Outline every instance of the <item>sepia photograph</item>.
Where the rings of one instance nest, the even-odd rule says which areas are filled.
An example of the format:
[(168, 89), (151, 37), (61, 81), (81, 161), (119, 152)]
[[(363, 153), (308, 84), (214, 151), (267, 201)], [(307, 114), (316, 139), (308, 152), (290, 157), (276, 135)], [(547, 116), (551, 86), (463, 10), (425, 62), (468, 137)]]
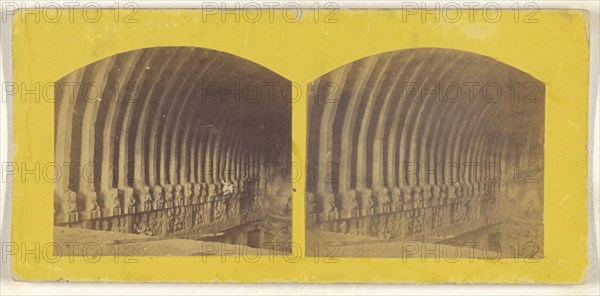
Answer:
[(116, 248), (126, 249), (129, 255), (218, 255), (269, 250), (275, 254), (288, 253), (291, 240), (291, 202), (292, 188), (284, 166), (291, 161), (291, 125), (290, 82), (272, 71), (235, 55), (208, 49), (189, 47), (154, 47), (134, 50), (113, 55), (71, 72), (55, 83), (55, 163), (64, 164), (55, 185), (54, 206), (54, 239), (56, 243), (93, 244), (108, 254)]
[(65, 286), (64, 295), (89, 292), (99, 294), (167, 294), (180, 293), (293, 294), (480, 294), (488, 288), (494, 294), (584, 293), (598, 288), (598, 216), (596, 127), (600, 116), (594, 116), (598, 66), (598, 8), (590, 3), (500, 2), (256, 2), (149, 3), (136, 1), (103, 3), (10, 3), (1, 5), (5, 12), (0, 79), (2, 83), (0, 118), (9, 124), (0, 134), (3, 179), (2, 210), (2, 295), (20, 292), (51, 294), (50, 286)]
[(544, 84), (518, 69), (491, 58), (470, 52), (439, 48), (418, 48), (384, 53), (366, 57), (338, 68), (320, 77), (309, 85), (307, 132), (306, 245), (308, 256), (407, 258), (416, 257), (461, 258), (473, 257), (492, 259), (509, 257), (522, 258), (544, 258), (544, 209), (544, 122), (545, 88)]

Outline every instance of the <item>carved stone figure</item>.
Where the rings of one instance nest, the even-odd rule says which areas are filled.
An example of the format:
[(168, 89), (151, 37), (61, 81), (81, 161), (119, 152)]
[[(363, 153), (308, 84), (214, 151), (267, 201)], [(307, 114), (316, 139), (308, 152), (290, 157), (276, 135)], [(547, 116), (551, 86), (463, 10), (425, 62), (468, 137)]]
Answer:
[(355, 215), (354, 211), (357, 211), (359, 207), (356, 195), (356, 191), (354, 190), (348, 190), (342, 194), (342, 209), (345, 211), (349, 211), (354, 215)]
[(204, 210), (202, 205), (198, 205), (196, 208), (196, 210), (194, 212), (195, 217), (194, 221), (195, 225), (202, 224), (204, 221)]
[(413, 197), (412, 192), (410, 188), (404, 188), (403, 193), (403, 203), (407, 210), (413, 207)]
[(192, 184), (190, 183), (185, 183), (183, 186), (183, 196), (186, 202), (187, 201), (191, 201), (192, 195), (193, 197)]
[(130, 187), (126, 187), (122, 189), (122, 193), (124, 204), (125, 202), (125, 207), (134, 207), (137, 203), (137, 201), (134, 193), (134, 189)]
[(433, 209), (432, 207), (433, 227), (431, 228), (436, 228), (442, 225), (443, 221), (440, 212), (439, 208), (435, 207)]
[(448, 198), (447, 189), (448, 185), (443, 184), (445, 185), (440, 185), (440, 205), (446, 205), (448, 202)]
[(332, 212), (337, 212), (338, 209), (337, 208), (335, 201), (335, 195), (332, 193), (330, 193), (325, 195), (325, 201), (327, 202), (327, 206), (326, 211), (331, 213)]
[(232, 180), (230, 184), (231, 184), (233, 194), (234, 193), (239, 193), (241, 192), (240, 187), (238, 181), (234, 179), (235, 180)]
[(142, 187), (141, 197), (142, 201), (146, 204), (150, 204), (152, 201), (152, 196), (150, 193), (150, 187), (146, 185)]
[(154, 195), (154, 200), (153, 205), (157, 208), (161, 206), (164, 201), (163, 189), (160, 185), (156, 185), (155, 187), (154, 185), (153, 197)]
[(215, 189), (215, 193), (218, 197), (219, 196), (223, 195), (223, 190), (224, 184), (218, 181), (215, 184), (214, 182)]
[(217, 202), (217, 203), (213, 210), (213, 214), (214, 220), (218, 220), (223, 219), (226, 213), (226, 207), (225, 203), (221, 202)]
[(454, 199), (455, 201), (457, 197), (456, 192), (456, 187), (452, 185), (451, 185), (449, 186), (448, 187), (448, 198), (450, 203), (454, 202)]
[(454, 204), (452, 210), (452, 220), (454, 223), (458, 223), (466, 220), (466, 207), (462, 204)]
[(77, 197), (77, 193), (73, 191), (69, 190), (67, 190), (67, 202), (68, 206), (67, 208), (69, 213), (74, 213), (78, 211)]
[(411, 212), (410, 220), (411, 222), (410, 233), (415, 234), (421, 233), (424, 229), (425, 222), (425, 218), (424, 214), (423, 209), (416, 209)]
[(215, 184), (209, 183), (207, 185), (207, 192), (209, 200), (212, 200), (213, 197), (217, 195), (217, 189)]
[(182, 185), (178, 184), (174, 186), (174, 198), (176, 202), (183, 202), (184, 199), (184, 195), (182, 189), (183, 189)]
[(460, 184), (456, 184), (455, 189), (455, 194), (458, 199), (459, 197), (459, 199), (464, 197), (464, 185)]
[(212, 209), (213, 208), (212, 204), (208, 203), (206, 204), (204, 204), (202, 208), (202, 214), (204, 218), (202, 219), (206, 222), (210, 222), (214, 220), (214, 217)]
[(401, 211), (402, 209), (402, 192), (400, 188), (398, 187), (393, 187), (391, 191), (391, 201), (392, 207), (394, 211)]
[(475, 194), (474, 188), (474, 184), (472, 182), (468, 182), (466, 185), (466, 191), (467, 191), (466, 195), (468, 196), (465, 196), (469, 199), (473, 198)]
[(382, 239), (389, 240), (392, 236), (392, 235), (388, 227), (386, 225), (384, 228), (383, 226), (381, 233), (379, 237)]
[(422, 193), (420, 187), (414, 187), (412, 191), (413, 201), (413, 208), (423, 208), (424, 206), (424, 201)]
[(209, 194), (208, 193), (208, 184), (206, 183), (200, 183), (200, 202), (203, 203), (207, 201), (208, 199)]
[(388, 189), (385, 187), (381, 186), (376, 189), (377, 199), (378, 204), (381, 206), (384, 211), (389, 211), (390, 202), (390, 198), (388, 193)]
[(306, 210), (307, 214), (314, 214), (316, 210), (316, 207), (314, 199), (314, 195), (310, 192), (306, 192)]
[(224, 182), (226, 181), (221, 181), (221, 191), (223, 195), (229, 195), (234, 193), (234, 187), (232, 183)]
[(112, 188), (105, 191), (104, 196), (104, 205), (106, 208), (113, 209), (121, 208), (122, 204), (120, 199), (119, 190), (115, 188)]
[(433, 206), (436, 207), (442, 204), (442, 200), (441, 193), (442, 190), (440, 186), (435, 186), (432, 188), (433, 192), (433, 197), (432, 195), (433, 202)]
[(194, 183), (193, 186), (193, 197), (195, 198), (196, 202), (201, 198), (202, 194), (202, 188), (201, 184), (197, 183)]
[(170, 202), (173, 201), (174, 198), (173, 193), (173, 185), (169, 184), (168, 184), (164, 186), (164, 194), (165, 200), (166, 202)]
[(96, 192), (92, 191), (85, 191), (79, 193), (80, 197), (80, 199), (85, 201), (85, 210), (88, 211), (95, 210), (99, 209), (98, 203), (97, 196)]
[(365, 209), (369, 211), (373, 209), (375, 204), (375, 202), (372, 195), (372, 190), (367, 188), (364, 188), (361, 193), (361, 197), (362, 209)]
[(432, 193), (431, 189), (432, 190), (431, 186), (423, 186), (422, 189), (423, 207), (430, 207), (432, 204), (432, 197), (433, 197)]
[(185, 212), (186, 214), (185, 207), (177, 207), (175, 210), (174, 216), (173, 229), (175, 232), (180, 232), (186, 228), (187, 228), (186, 217)]

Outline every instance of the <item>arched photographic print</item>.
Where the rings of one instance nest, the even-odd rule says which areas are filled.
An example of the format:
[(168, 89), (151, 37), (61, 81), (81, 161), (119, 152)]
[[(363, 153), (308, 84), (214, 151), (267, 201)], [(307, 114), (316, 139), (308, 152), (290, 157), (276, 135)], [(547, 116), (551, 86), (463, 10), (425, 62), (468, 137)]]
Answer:
[(544, 150), (544, 121), (545, 85), (526, 73), (492, 58), (469, 52), (437, 48), (420, 48), (384, 53), (367, 57), (335, 69), (309, 84), (307, 146), (306, 243), (307, 256), (410, 258), (416, 257), (543, 258)]
[(55, 111), (55, 161), (63, 169), (54, 189), (55, 242), (97, 243), (104, 249), (102, 254), (110, 254), (116, 245), (128, 245), (130, 255), (216, 255), (248, 252), (247, 248), (268, 249), (276, 253), (287, 252), (291, 238), (291, 184), (280, 164), (289, 164), (291, 157), (291, 88), (288, 80), (259, 65), (230, 54), (213, 50), (189, 47), (155, 47), (135, 50), (114, 55), (76, 70), (57, 81)]

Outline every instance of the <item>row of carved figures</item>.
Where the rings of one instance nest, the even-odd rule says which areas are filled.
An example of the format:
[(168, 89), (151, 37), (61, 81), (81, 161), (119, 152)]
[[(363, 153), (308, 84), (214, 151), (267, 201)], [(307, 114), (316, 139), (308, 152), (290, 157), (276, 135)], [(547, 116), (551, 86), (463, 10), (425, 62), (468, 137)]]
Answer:
[(470, 183), (435, 185), (429, 185), (414, 187), (394, 187), (390, 189), (381, 185), (374, 189), (366, 188), (359, 190), (351, 190), (338, 194), (331, 193), (320, 195), (315, 198), (314, 193), (306, 192), (306, 209), (308, 214), (325, 214), (325, 219), (337, 219), (337, 216), (351, 216), (370, 215), (385, 212), (392, 212), (418, 208), (434, 207), (439, 205), (455, 203), (461, 200), (477, 197), (492, 198), (498, 184), (485, 182), (474, 182)]
[[(414, 209), (406, 211), (379, 215), (356, 217), (344, 219), (324, 221), (318, 224), (319, 230), (324, 231), (355, 235), (371, 236), (378, 237), (382, 239), (394, 239), (405, 238), (415, 235), (424, 234), (443, 229), (450, 231), (464, 230), (465, 227), (477, 227), (477, 221), (482, 214), (485, 215), (484, 208), (479, 204), (475, 204), (474, 199), (470, 201), (447, 205), (441, 205), (437, 207)], [(468, 223), (462, 222), (472, 221)]]
[[(191, 183), (156, 185), (152, 187), (145, 185), (134, 187), (115, 188), (104, 190), (99, 194), (91, 190), (81, 190), (77, 192), (69, 190), (65, 192), (56, 192), (55, 202), (59, 203), (55, 205), (55, 214), (68, 213), (59, 222), (70, 222), (84, 218), (95, 218), (99, 215), (109, 216), (170, 208), (177, 206), (196, 204), (225, 198), (229, 195), (247, 192), (254, 192), (258, 189), (256, 180), (248, 179), (244, 180), (234, 180), (230, 182), (210, 183)], [(90, 217), (79, 217), (74, 213), (89, 213)]]
[(260, 203), (260, 196), (256, 196), (248, 201), (247, 208), (243, 208), (241, 200), (230, 195), (225, 199), (184, 206), (180, 206), (156, 211), (142, 212), (130, 215), (123, 215), (83, 221), (83, 227), (98, 230), (137, 233), (141, 233), (149, 236), (160, 235), (164, 236), (174, 234), (205, 234), (219, 232), (248, 222), (262, 219), (266, 214), (253, 204)]

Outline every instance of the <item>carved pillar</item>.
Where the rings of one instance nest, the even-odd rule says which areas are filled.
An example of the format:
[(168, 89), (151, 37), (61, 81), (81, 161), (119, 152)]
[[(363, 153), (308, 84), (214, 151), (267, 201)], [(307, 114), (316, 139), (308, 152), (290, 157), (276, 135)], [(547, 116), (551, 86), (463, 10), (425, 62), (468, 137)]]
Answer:
[[(346, 67), (343, 71), (337, 71), (332, 78), (328, 75), (317, 82), (317, 87), (320, 88), (318, 82), (329, 83), (333, 83), (335, 88), (337, 91), (327, 98), (329, 102), (317, 102), (317, 104), (323, 104), (322, 118), (318, 118), (319, 124), (315, 124), (315, 130), (311, 131), (318, 135), (318, 159), (317, 163), (319, 168), (330, 162), (335, 161), (331, 159), (332, 143), (332, 131), (333, 121), (335, 120), (337, 108), (337, 103), (335, 103), (340, 101), (341, 91), (344, 87), (350, 67)], [(317, 195), (322, 196), (333, 192), (330, 184), (326, 182), (317, 182)], [(322, 179), (320, 175), (318, 179)]]
[[(76, 190), (75, 184), (71, 184), (71, 180), (74, 176), (72, 170), (77, 168), (70, 163), (74, 161), (71, 158), (72, 133), (73, 108), (76, 101), (80, 86), (86, 70), (80, 69), (66, 76), (58, 82), (61, 92), (56, 94), (55, 101), (55, 108), (57, 108), (60, 116), (55, 116), (55, 130), (63, 132), (55, 132), (55, 161), (57, 165), (61, 167), (62, 175), (57, 186), (55, 193), (55, 209), (57, 213), (68, 213), (74, 207), (70, 201), (71, 190)], [(66, 218), (68, 221), (68, 214)]]
[[(372, 96), (367, 97), (363, 96), (372, 71), (378, 60), (377, 57), (370, 57), (352, 66), (351, 74), (356, 81), (351, 85), (339, 90), (342, 92), (341, 101), (337, 103), (340, 111), (336, 114), (337, 120), (341, 119), (341, 134), (336, 127), (337, 132), (332, 133), (332, 136), (340, 140), (335, 142), (332, 147), (333, 151), (339, 151), (339, 181), (338, 192), (344, 192), (351, 188), (351, 174), (357, 173), (352, 166), (352, 159), (354, 140), (354, 136), (356, 128), (356, 122), (361, 120), (362, 124), (370, 116), (370, 112), (366, 113), (364, 117), (357, 118), (357, 113), (364, 100), (366, 100), (367, 107), (373, 104)], [(371, 92), (377, 93), (380, 88), (373, 88)], [(381, 80), (382, 75), (379, 75), (377, 79)], [(332, 154), (334, 158), (338, 155)], [(340, 106), (344, 105), (345, 109)]]
[(108, 98), (107, 108), (104, 122), (98, 120), (97, 124), (103, 125), (102, 129), (96, 133), (101, 135), (102, 139), (101, 143), (102, 154), (100, 176), (100, 194), (103, 207), (110, 209), (114, 208), (115, 191), (113, 190), (117, 185), (114, 173), (116, 168), (114, 164), (119, 165), (115, 160), (116, 147), (118, 147), (116, 139), (119, 110), (123, 108), (123, 104), (134, 104), (132, 94), (135, 90), (131, 82), (134, 78), (133, 73), (139, 60), (142, 55), (142, 51), (136, 51), (131, 53), (117, 58), (116, 65), (125, 69), (116, 72), (113, 77), (115, 85), (113, 89), (109, 87), (108, 90), (113, 90), (114, 94)]
[[(95, 150), (95, 125), (97, 112), (104, 96), (104, 91), (109, 72), (115, 61), (115, 57), (102, 60), (94, 64), (92, 68), (93, 74), (87, 77), (91, 80), (81, 86), (79, 95), (75, 104), (76, 115), (73, 122), (79, 129), (80, 133), (74, 132), (73, 134), (82, 140), (80, 143), (73, 143), (81, 145), (79, 149), (79, 159), (80, 169), (78, 181), (78, 194), (84, 205), (83, 211), (99, 210), (96, 191), (95, 190), (95, 183), (101, 180), (95, 180), (95, 171), (100, 164), (96, 164), (94, 156)], [(83, 115), (80, 119), (77, 115)]]

